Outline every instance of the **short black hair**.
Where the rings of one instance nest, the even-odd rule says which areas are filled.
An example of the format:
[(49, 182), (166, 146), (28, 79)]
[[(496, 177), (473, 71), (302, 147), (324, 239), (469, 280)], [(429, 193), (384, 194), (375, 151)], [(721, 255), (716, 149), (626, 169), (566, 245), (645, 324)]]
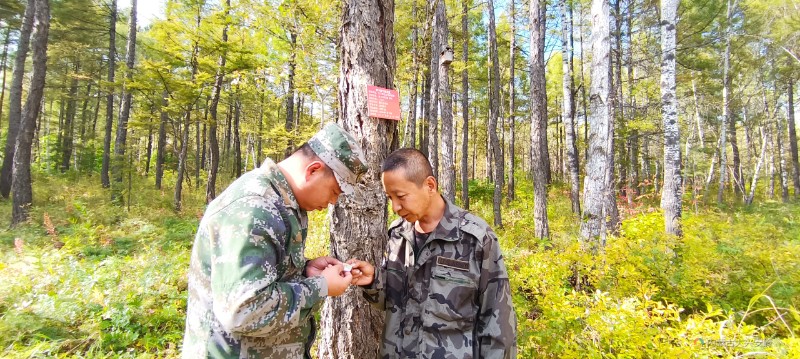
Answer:
[(309, 144), (307, 143), (308, 142), (304, 143), (296, 149), (292, 154), (296, 153), (300, 154), (304, 157), (314, 159), (312, 158), (318, 157)]
[(399, 169), (403, 170), (406, 179), (418, 185), (422, 185), (428, 176), (433, 176), (432, 168), (428, 159), (423, 153), (416, 149), (412, 148), (402, 148), (393, 152), (384, 160), (381, 171), (382, 173)]

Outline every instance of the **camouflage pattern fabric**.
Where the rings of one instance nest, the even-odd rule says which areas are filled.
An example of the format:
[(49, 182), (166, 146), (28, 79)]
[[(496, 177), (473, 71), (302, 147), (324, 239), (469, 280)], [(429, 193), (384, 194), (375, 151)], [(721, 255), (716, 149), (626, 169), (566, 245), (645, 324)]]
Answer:
[(329, 123), (308, 141), (309, 146), (326, 165), (332, 169), (338, 183), (343, 193), (350, 196), (354, 191), (354, 185), (358, 182), (361, 175), (366, 173), (367, 169), (362, 151), (356, 141), (352, 136), (336, 123)]
[(314, 338), (313, 312), (327, 294), (327, 284), (322, 276), (307, 278), (303, 276), (306, 261), (303, 252), (307, 229), (307, 214), (299, 206), (285, 178), (275, 163), (268, 159), (261, 167), (245, 174), (230, 185), (220, 196), (210, 203), (200, 223), (193, 247), (188, 278), (188, 303), (185, 334), (182, 350), (183, 358), (298, 358), (309, 357), (308, 351)]
[(380, 267), (376, 268), (375, 279), (371, 285), (364, 288), (364, 297), (387, 314), (380, 358), (388, 359), (400, 358), (439, 359), (516, 358), (516, 319), (511, 297), (508, 276), (496, 236), (485, 221), (445, 200), (446, 206), (443, 218), (424, 244), (416, 259), (413, 247), (415, 225), (400, 218), (390, 226), (387, 256)]

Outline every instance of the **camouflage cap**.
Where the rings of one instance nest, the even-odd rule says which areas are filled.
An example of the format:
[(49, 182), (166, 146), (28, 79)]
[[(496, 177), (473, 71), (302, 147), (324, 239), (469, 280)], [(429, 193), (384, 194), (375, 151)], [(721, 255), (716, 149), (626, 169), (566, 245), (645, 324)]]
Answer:
[(326, 165), (332, 169), (342, 192), (349, 195), (353, 193), (354, 189), (353, 185), (357, 183), (362, 174), (366, 173), (367, 169), (361, 148), (351, 134), (345, 131), (342, 127), (335, 123), (328, 123), (308, 141), (309, 146)]

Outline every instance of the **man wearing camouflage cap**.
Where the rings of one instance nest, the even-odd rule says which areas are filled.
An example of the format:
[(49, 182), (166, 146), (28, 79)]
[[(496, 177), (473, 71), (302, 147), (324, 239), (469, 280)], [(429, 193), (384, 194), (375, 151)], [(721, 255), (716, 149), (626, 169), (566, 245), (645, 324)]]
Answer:
[(327, 257), (306, 260), (303, 254), (307, 230), (307, 211), (322, 209), (335, 203), (342, 192), (350, 194), (360, 175), (367, 170), (361, 149), (351, 135), (335, 124), (327, 125), (289, 157), (277, 164), (268, 159), (258, 168), (245, 174), (236, 180), (208, 206), (200, 223), (193, 247), (188, 278), (188, 297), (186, 327), (182, 352), (183, 358), (310, 358), (309, 351), (315, 335), (313, 314), (325, 296), (341, 296), (353, 278), (338, 259)]
[(389, 155), (382, 165), (382, 185), (392, 204), (392, 210), (401, 217), (390, 225), (386, 256), (382, 265), (376, 268), (367, 262), (351, 259), (355, 284), (361, 285), (366, 299), (385, 311), (386, 319), (380, 358), (461, 359), (516, 358), (516, 318), (511, 296), (508, 276), (496, 235), (484, 220), (458, 207), (439, 194), (437, 183), (427, 158), (416, 149), (400, 149)]

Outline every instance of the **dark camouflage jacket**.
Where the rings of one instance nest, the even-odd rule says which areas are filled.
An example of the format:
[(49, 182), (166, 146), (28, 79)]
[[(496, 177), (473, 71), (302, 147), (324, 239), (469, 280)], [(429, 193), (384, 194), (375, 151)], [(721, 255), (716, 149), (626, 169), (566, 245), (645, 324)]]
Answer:
[(508, 277), (496, 235), (482, 219), (446, 201), (444, 217), (419, 251), (419, 258), (414, 258), (414, 224), (400, 219), (390, 225), (387, 255), (382, 266), (376, 269), (374, 283), (364, 289), (364, 297), (386, 312), (386, 319), (381, 358), (457, 359), (484, 358), (516, 358), (516, 319), (511, 297)]
[(312, 312), (327, 294), (327, 285), (323, 277), (304, 278), (303, 273), (306, 261), (303, 252), (307, 228), (306, 212), (301, 210), (285, 178), (273, 161), (267, 160), (261, 167), (245, 174), (228, 187), (220, 196), (210, 203), (200, 223), (193, 247), (189, 272), (186, 328), (182, 352), (184, 358), (303, 358), (307, 353), (314, 336)]

